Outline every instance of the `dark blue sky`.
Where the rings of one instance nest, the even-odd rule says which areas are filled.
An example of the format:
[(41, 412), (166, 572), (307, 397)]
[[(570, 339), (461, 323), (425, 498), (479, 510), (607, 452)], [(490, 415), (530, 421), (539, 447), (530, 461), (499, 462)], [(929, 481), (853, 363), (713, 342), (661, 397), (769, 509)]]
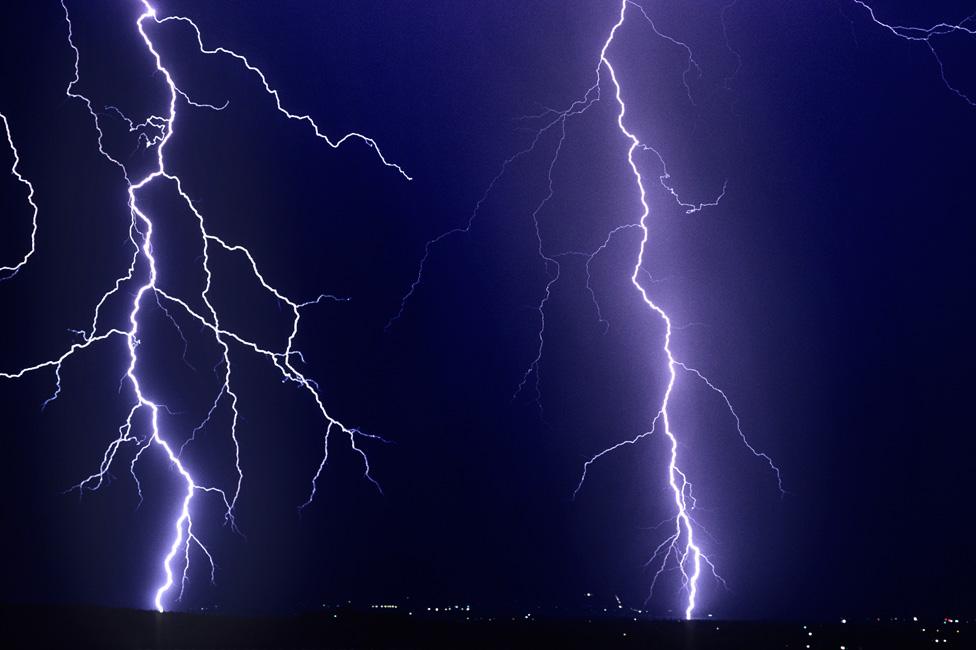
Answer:
[[(542, 416), (530, 391), (511, 398), (535, 351), (547, 268), (538, 256), (531, 213), (545, 196), (555, 133), (510, 167), (481, 206), (471, 230), (438, 244), (401, 319), (384, 331), (415, 275), (426, 241), (465, 223), (504, 160), (530, 143), (535, 123), (518, 118), (578, 100), (594, 81), (599, 52), (620, 6), (613, 2), (159, 2), (159, 15), (182, 14), (196, 20), (207, 44), (238, 50), (264, 71), (291, 111), (310, 114), (329, 135), (364, 132), (415, 178), (408, 183), (357, 142), (335, 151), (277, 113), (255, 78), (231, 59), (201, 56), (183, 25), (154, 26), (152, 36), (180, 87), (201, 103), (231, 103), (222, 113), (181, 106), (168, 162), (216, 234), (249, 247), (269, 281), (300, 301), (327, 291), (352, 298), (308, 309), (297, 342), (328, 406), (340, 420), (393, 442), (361, 441), (384, 495), (363, 479), (360, 458), (335, 436), (316, 502), (298, 516), (320, 457), (324, 424), (309, 400), (266, 361), (233, 347), (244, 483), (237, 514), (243, 538), (221, 525), (220, 511), (201, 502), (193, 523), (218, 562), (215, 586), (198, 556), (181, 608), (293, 611), (349, 599), (364, 603), (404, 599), (510, 610), (556, 605), (577, 613), (590, 593), (641, 607), (654, 573), (644, 565), (664, 536), (673, 507), (665, 481), (667, 446), (658, 434), (599, 460), (575, 502), (571, 497), (587, 457), (650, 428), (665, 384), (662, 329), (628, 281), (640, 238), (621, 235), (592, 265), (592, 285), (609, 330), (599, 323), (579, 259), (566, 257), (549, 303), (540, 381)], [(976, 110), (947, 89), (925, 44), (899, 41), (848, 0), (794, 3), (740, 0), (725, 11), (728, 43), (722, 35), (723, 2), (645, 2), (658, 30), (691, 45), (703, 73), (684, 91), (684, 53), (631, 14), (610, 51), (628, 104), (628, 126), (666, 158), (675, 188), (691, 202), (709, 201), (728, 183), (721, 205), (686, 216), (656, 182), (661, 167), (650, 154), (637, 158), (651, 191), (645, 287), (674, 319), (674, 353), (728, 391), (751, 441), (779, 463), (788, 495), (780, 499), (774, 476), (741, 445), (724, 403), (689, 376), (681, 376), (672, 407), (681, 463), (695, 486), (699, 539), (730, 587), (702, 579), (699, 613), (750, 618), (973, 613), (972, 527), (968, 519), (974, 446), (971, 423), (974, 211), (970, 203), (976, 165)], [(55, 381), (50, 371), (0, 385), (6, 458), (4, 602), (74, 602), (149, 607), (181, 487), (159, 455), (140, 460), (141, 507), (123, 454), (110, 485), (81, 499), (61, 492), (94, 471), (127, 412), (124, 345), (108, 343), (65, 364), (61, 397), (41, 413)], [(34, 2), (3, 23), (0, 110), (7, 116), (40, 209), (38, 252), (20, 276), (0, 284), (3, 323), (0, 368), (6, 371), (60, 354), (91, 317), (92, 306), (128, 264), (126, 194), (120, 171), (99, 156), (89, 114), (63, 93), (74, 72), (61, 6)], [(640, 215), (608, 84), (602, 101), (571, 121), (539, 226), (548, 253), (596, 249), (609, 230)], [(79, 91), (140, 118), (165, 109), (166, 89), (134, 30), (137, 2), (69, 3), (81, 58)], [(190, 320), (181, 320), (188, 351), (164, 313), (147, 305), (141, 349), (148, 392), (171, 409), (162, 426), (181, 442), (204, 416), (217, 390), (215, 346)], [(272, 346), (287, 338), (287, 312), (262, 292), (238, 256), (214, 256), (214, 298), (226, 325)], [(154, 222), (161, 281), (181, 295), (199, 294), (203, 274), (192, 215), (165, 183), (144, 192)], [(222, 486), (234, 480), (225, 411), (186, 456), (193, 473)], [(16, 180), (3, 176), (2, 263), (21, 252), (31, 218)], [(971, 14), (965, 3), (878, 2), (875, 9), (889, 21), (926, 25)], [(936, 40), (952, 83), (972, 90), (972, 39)], [(108, 116), (106, 148), (142, 173), (153, 160)], [(675, 616), (684, 604), (672, 571), (647, 605), (654, 615)]]

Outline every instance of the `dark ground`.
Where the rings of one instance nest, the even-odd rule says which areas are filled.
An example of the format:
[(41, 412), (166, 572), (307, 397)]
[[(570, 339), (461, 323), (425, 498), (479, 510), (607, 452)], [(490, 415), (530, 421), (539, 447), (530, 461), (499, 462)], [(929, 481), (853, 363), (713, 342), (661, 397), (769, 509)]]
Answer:
[(211, 614), (159, 614), (144, 611), (81, 607), (6, 607), (0, 610), (0, 621), (9, 647), (106, 648), (516, 648), (793, 648), (872, 649), (938, 647), (973, 648), (972, 621), (922, 621), (902, 620), (820, 623), (698, 621), (690, 622), (636, 620), (632, 618), (561, 619), (557, 618), (480, 618), (461, 612), (415, 615), (399, 609), (380, 612), (344, 609), (287, 617), (235, 617)]

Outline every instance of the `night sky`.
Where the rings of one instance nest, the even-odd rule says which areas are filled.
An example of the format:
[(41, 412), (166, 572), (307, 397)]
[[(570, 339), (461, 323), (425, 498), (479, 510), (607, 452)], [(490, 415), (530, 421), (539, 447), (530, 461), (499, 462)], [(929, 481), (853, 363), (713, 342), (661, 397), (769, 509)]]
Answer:
[[(329, 411), (344, 423), (385, 439), (358, 438), (383, 493), (364, 477), (362, 459), (335, 430), (315, 500), (299, 514), (322, 454), (325, 424), (308, 395), (262, 358), (231, 344), (243, 481), (234, 533), (215, 499), (194, 498), (194, 528), (217, 562), (214, 585), (196, 549), (184, 599), (170, 608), (292, 613), (335, 603), (413, 602), (517, 613), (539, 607), (584, 612), (590, 597), (643, 608), (655, 569), (645, 564), (666, 535), (675, 507), (666, 482), (667, 442), (658, 433), (599, 459), (574, 501), (573, 493), (588, 457), (650, 429), (668, 379), (661, 323), (630, 283), (640, 231), (616, 236), (590, 267), (597, 312), (579, 256), (565, 256), (545, 310), (545, 344), (538, 371), (514, 394), (538, 347), (539, 305), (549, 279), (531, 216), (545, 196), (558, 130), (549, 131), (484, 194), (505, 160), (532, 143), (543, 110), (570, 106), (594, 83), (601, 48), (620, 11), (616, 0), (544, 1), (160, 2), (157, 14), (190, 16), (209, 47), (230, 47), (261, 68), (289, 111), (310, 115), (331, 138), (357, 130), (414, 178), (408, 182), (359, 140), (332, 150), (302, 123), (284, 119), (256, 77), (231, 58), (201, 55), (186, 24), (146, 25), (176, 83), (195, 101), (228, 106), (221, 112), (180, 105), (166, 160), (214, 234), (251, 250), (266, 279), (298, 302), (327, 293), (351, 298), (305, 308), (296, 343)], [(681, 468), (695, 485), (697, 539), (729, 586), (701, 577), (698, 613), (736, 619), (973, 614), (973, 376), (976, 108), (948, 88), (927, 45), (899, 40), (849, 0), (646, 1), (643, 6), (660, 32), (690, 45), (701, 70), (682, 85), (687, 56), (632, 10), (609, 50), (627, 102), (627, 125), (666, 159), (671, 183), (687, 202), (711, 202), (728, 182), (720, 205), (686, 215), (657, 182), (662, 166), (649, 152), (638, 155), (651, 209), (642, 283), (675, 323), (672, 351), (728, 393), (751, 443), (779, 465), (787, 495), (780, 497), (774, 474), (742, 444), (723, 400), (691, 375), (679, 374), (671, 410)], [(161, 453), (148, 450), (136, 466), (144, 501), (128, 471), (135, 446), (119, 451), (111, 483), (85, 495), (65, 491), (96, 470), (132, 403), (124, 342), (112, 339), (77, 354), (62, 367), (62, 394), (42, 410), (56, 383), (52, 369), (0, 384), (4, 470), (2, 603), (73, 603), (150, 608), (184, 487)], [(19, 275), (0, 284), (0, 370), (8, 372), (61, 355), (91, 321), (94, 305), (131, 262), (126, 186), (119, 169), (99, 155), (93, 122), (82, 101), (64, 96), (75, 62), (61, 5), (47, 0), (8, 9), (0, 25), (0, 103), (39, 205), (37, 251)], [(640, 207), (605, 73), (601, 101), (567, 123), (550, 199), (537, 214), (545, 252), (593, 251), (613, 228), (639, 219)], [(106, 105), (139, 121), (166, 110), (167, 90), (135, 28), (139, 2), (69, 2), (83, 92), (103, 115), (104, 147), (137, 177), (150, 172), (155, 157)], [(145, 391), (167, 408), (160, 426), (178, 446), (203, 419), (220, 389), (219, 350), (206, 330), (177, 310), (169, 317), (146, 295), (138, 350)], [(169, 182), (159, 181), (139, 194), (152, 219), (160, 285), (198, 305), (204, 280), (198, 225)], [(212, 251), (213, 299), (225, 327), (280, 350), (290, 330), (289, 310), (262, 289), (241, 256)], [(230, 489), (235, 479), (226, 404), (186, 450), (184, 462), (198, 480)], [(23, 255), (32, 217), (21, 183), (3, 173), (0, 265)], [(966, 2), (875, 2), (887, 22), (925, 26), (962, 20), (976, 8)], [(974, 40), (951, 35), (934, 40), (951, 84), (975, 96)], [(645, 609), (654, 616), (679, 617), (685, 605), (677, 571), (664, 573)], [(485, 195), (470, 229), (435, 244), (416, 290), (390, 329), (430, 239), (465, 224)], [(137, 281), (103, 315), (105, 326), (127, 327), (125, 307)]]

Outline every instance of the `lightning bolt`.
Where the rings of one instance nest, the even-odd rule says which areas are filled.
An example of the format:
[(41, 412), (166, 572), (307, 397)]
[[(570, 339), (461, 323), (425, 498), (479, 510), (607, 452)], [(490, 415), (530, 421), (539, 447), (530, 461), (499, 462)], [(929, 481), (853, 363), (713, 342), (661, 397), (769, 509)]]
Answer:
[(941, 22), (927, 28), (896, 25), (885, 22), (879, 18), (873, 7), (862, 0), (853, 0), (854, 4), (863, 8), (874, 23), (888, 31), (897, 37), (907, 41), (923, 43), (929, 51), (938, 65), (940, 76), (946, 88), (970, 105), (976, 107), (976, 100), (951, 83), (947, 77), (943, 61), (932, 41), (938, 37), (954, 34), (972, 37), (976, 37), (976, 27), (966, 25), (976, 18), (976, 13), (971, 14), (957, 23), (951, 23)]
[[(690, 80), (702, 73), (692, 50), (686, 43), (661, 32), (643, 6), (632, 0), (621, 0), (616, 21), (610, 29), (599, 53), (594, 82), (581, 97), (562, 110), (549, 108), (523, 119), (542, 121), (528, 145), (503, 162), (463, 225), (447, 231), (427, 242), (415, 276), (387, 327), (392, 327), (404, 314), (409, 302), (422, 282), (426, 266), (435, 248), (449, 238), (470, 233), (482, 206), (498, 182), (515, 162), (536, 150), (546, 134), (553, 134), (555, 145), (546, 167), (546, 192), (530, 213), (537, 244), (537, 253), (547, 273), (547, 280), (538, 305), (539, 326), (535, 353), (515, 389), (513, 400), (532, 383), (535, 402), (541, 414), (540, 369), (545, 346), (546, 310), (554, 285), (560, 280), (560, 263), (570, 257), (585, 261), (586, 284), (598, 321), (607, 329), (610, 323), (604, 317), (591, 282), (591, 264), (610, 247), (612, 240), (627, 233), (639, 235), (638, 250), (629, 280), (648, 310), (664, 324), (664, 335), (661, 347), (667, 361), (668, 380), (649, 431), (617, 443), (597, 453), (584, 463), (580, 479), (573, 493), (574, 498), (583, 487), (589, 468), (601, 458), (618, 450), (636, 444), (658, 431), (670, 442), (666, 471), (674, 506), (673, 531), (652, 553), (648, 566), (660, 562), (650, 586), (649, 601), (659, 577), (673, 564), (680, 572), (686, 597), (683, 617), (691, 620), (696, 609), (703, 566), (724, 586), (724, 581), (702, 549), (696, 533), (700, 527), (691, 515), (696, 506), (692, 483), (680, 467), (678, 437), (672, 425), (670, 405), (680, 371), (702, 382), (721, 398), (734, 420), (736, 431), (749, 452), (766, 463), (774, 474), (781, 494), (785, 494), (780, 470), (769, 456), (752, 445), (744, 434), (740, 420), (727, 394), (700, 372), (677, 359), (672, 349), (674, 327), (666, 311), (656, 303), (642, 282), (645, 271), (643, 266), (650, 238), (648, 224), (650, 214), (645, 177), (637, 160), (637, 154), (649, 154), (658, 166), (657, 181), (664, 192), (686, 214), (693, 214), (718, 205), (726, 194), (727, 181), (714, 199), (697, 202), (685, 200), (676, 189), (664, 157), (658, 150), (642, 141), (626, 122), (627, 109), (622, 86), (610, 57), (612, 46), (630, 11), (651, 28), (653, 34), (683, 51), (686, 58), (682, 81), (690, 103), (695, 104)], [(539, 220), (539, 213), (554, 196), (553, 176), (566, 136), (566, 123), (601, 101), (605, 82), (609, 85), (616, 108), (616, 126), (623, 140), (628, 143), (626, 157), (641, 208), (635, 220), (612, 229), (599, 246), (589, 251), (550, 252), (545, 247)], [(738, 0), (732, 0), (722, 10), (721, 21), (727, 47), (739, 63), (738, 53), (729, 45), (725, 16)]]
[[(98, 470), (71, 488), (81, 493), (97, 490), (105, 484), (123, 446), (136, 449), (128, 465), (141, 501), (142, 487), (135, 468), (138, 462), (151, 448), (161, 455), (182, 480), (184, 490), (178, 515), (171, 523), (172, 540), (160, 563), (163, 579), (153, 592), (153, 606), (163, 612), (172, 601), (175, 584), (180, 581), (175, 600), (180, 601), (190, 577), (191, 550), (207, 559), (211, 581), (215, 580), (216, 566), (211, 552), (194, 531), (192, 515), (196, 496), (207, 495), (221, 500), (225, 523), (238, 532), (234, 513), (244, 482), (237, 431), (239, 415), (238, 398), (232, 387), (231, 344), (268, 359), (284, 380), (296, 384), (314, 403), (325, 423), (322, 461), (312, 479), (309, 497), (299, 508), (304, 508), (316, 497), (316, 486), (328, 457), (330, 433), (341, 432), (362, 461), (364, 477), (379, 489), (379, 484), (371, 474), (368, 456), (358, 443), (361, 438), (387, 441), (340, 422), (326, 407), (316, 383), (294, 365), (304, 359), (295, 344), (303, 311), (327, 301), (343, 301), (347, 299), (325, 294), (304, 302), (292, 299), (267, 282), (250, 250), (239, 244), (229, 243), (207, 229), (205, 219), (184, 189), (180, 177), (168, 170), (165, 151), (176, 130), (178, 106), (218, 111), (228, 107), (196, 102), (178, 86), (146, 28), (171, 23), (187, 26), (193, 31), (201, 55), (230, 57), (254, 74), (283, 117), (307, 124), (313, 134), (334, 149), (355, 140), (373, 149), (380, 162), (408, 180), (412, 178), (397, 164), (387, 159), (373, 139), (354, 131), (334, 140), (322, 132), (312, 117), (288, 111), (262, 71), (242, 55), (222, 47), (207, 49), (197, 24), (183, 16), (158, 17), (156, 9), (146, 0), (139, 1), (142, 11), (133, 24), (169, 93), (165, 115), (151, 115), (138, 122), (112, 106), (98, 112), (89, 98), (75, 89), (80, 81), (80, 52), (74, 41), (73, 27), (66, 3), (62, 0), (70, 47), (74, 54), (74, 76), (65, 90), (67, 96), (84, 104), (93, 121), (99, 154), (119, 169), (126, 183), (130, 218), (128, 236), (133, 250), (129, 267), (98, 300), (88, 328), (72, 331), (80, 338), (59, 356), (18, 370), (0, 373), (1, 378), (16, 379), (45, 368), (54, 370), (55, 391), (45, 404), (57, 398), (61, 390), (61, 367), (72, 357), (100, 343), (116, 339), (125, 340), (129, 358), (122, 382), (129, 385), (133, 399), (116, 438), (105, 449)], [(169, 409), (144, 392), (145, 364), (139, 357), (141, 315), (154, 304), (162, 310), (181, 334), (174, 312), (199, 324), (221, 348), (221, 386), (205, 418), (180, 445), (161, 423), (160, 413), (169, 414)], [(226, 254), (243, 256), (257, 282), (291, 312), (291, 331), (280, 349), (268, 349), (223, 326), (210, 298), (212, 274), (210, 263), (211, 247)], [(205, 285), (199, 297), (205, 309), (195, 310), (187, 300), (161, 287), (153, 245), (154, 222), (139, 200), (140, 194), (152, 184), (167, 185), (174, 189), (198, 221)], [(181, 457), (186, 449), (209, 423), (216, 410), (226, 403), (231, 413), (230, 435), (236, 479), (230, 489), (210, 485), (191, 474)], [(106, 113), (123, 120), (144, 148), (155, 152), (154, 168), (138, 178), (132, 178), (126, 166), (104, 148), (102, 122)], [(30, 251), (14, 266), (0, 267), (0, 278), (11, 278), (34, 254), (38, 211), (32, 185), (18, 172), (19, 156), (5, 114), (3, 123), (14, 158), (12, 174), (28, 188), (28, 201), (34, 214)], [(133, 295), (125, 322), (112, 327), (103, 324), (102, 308), (111, 300), (123, 294), (123, 288)], [(149, 432), (138, 434), (136, 416), (148, 414)]]

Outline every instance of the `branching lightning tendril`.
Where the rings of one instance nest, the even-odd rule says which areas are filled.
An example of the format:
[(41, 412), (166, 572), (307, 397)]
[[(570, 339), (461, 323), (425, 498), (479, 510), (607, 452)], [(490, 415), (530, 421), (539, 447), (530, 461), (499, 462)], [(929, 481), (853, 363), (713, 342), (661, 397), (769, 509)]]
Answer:
[(971, 14), (957, 23), (940, 22), (928, 28), (896, 25), (885, 22), (879, 18), (874, 8), (862, 0), (851, 0), (857, 5), (863, 8), (874, 23), (901, 39), (908, 41), (923, 43), (930, 52), (938, 65), (940, 77), (946, 88), (970, 105), (976, 107), (976, 100), (951, 82), (947, 78), (944, 62), (932, 41), (938, 37), (955, 34), (972, 37), (976, 37), (976, 27), (965, 24), (976, 20), (976, 13)]
[(36, 250), (36, 243), (38, 208), (34, 200), (34, 188), (30, 181), (21, 175), (19, 168), (20, 160), (19, 153), (15, 145), (8, 119), (4, 114), (0, 113), (0, 118), (3, 122), (7, 141), (13, 155), (13, 162), (10, 173), (22, 184), (27, 188), (27, 201), (32, 211), (32, 224), (29, 248), (22, 258), (16, 264), (7, 266), (0, 266), (0, 280), (6, 280), (16, 275), (18, 271), (26, 265)]
[[(270, 86), (263, 72), (242, 55), (222, 47), (206, 49), (198, 26), (189, 18), (178, 16), (159, 17), (147, 0), (141, 0), (142, 11), (134, 26), (168, 91), (168, 105), (164, 115), (151, 115), (141, 121), (132, 120), (115, 107), (105, 107), (105, 111), (123, 119), (145, 149), (155, 151), (155, 168), (140, 178), (132, 179), (126, 166), (105, 150), (101, 116), (89, 98), (75, 89), (80, 80), (80, 51), (75, 44), (70, 12), (62, 0), (69, 45), (74, 54), (74, 76), (67, 86), (66, 95), (84, 104), (93, 121), (99, 153), (120, 170), (127, 186), (132, 254), (128, 268), (98, 300), (89, 327), (73, 332), (80, 338), (59, 356), (12, 372), (0, 372), (0, 378), (15, 379), (43, 369), (54, 369), (56, 390), (46, 403), (57, 398), (61, 390), (61, 366), (74, 355), (109, 339), (124, 339), (128, 350), (128, 362), (123, 379), (131, 388), (133, 401), (115, 439), (105, 449), (98, 470), (74, 486), (79, 493), (97, 490), (105, 484), (120, 449), (127, 445), (136, 448), (129, 465), (141, 502), (142, 488), (135, 467), (148, 450), (157, 448), (185, 485), (178, 517), (172, 523), (172, 542), (160, 562), (164, 579), (154, 590), (153, 605), (162, 612), (170, 602), (177, 579), (180, 583), (176, 599), (181, 600), (190, 575), (191, 549), (204, 555), (213, 582), (216, 570), (213, 556), (193, 529), (193, 498), (201, 493), (220, 498), (226, 524), (236, 531), (235, 510), (244, 480), (237, 434), (239, 416), (237, 395), (232, 388), (231, 344), (268, 359), (285, 381), (294, 383), (310, 397), (325, 422), (322, 460), (312, 479), (309, 497), (299, 508), (309, 505), (316, 495), (317, 484), (328, 457), (329, 434), (337, 430), (348, 437), (350, 447), (362, 458), (364, 477), (380, 489), (371, 473), (367, 454), (356, 442), (361, 438), (384, 440), (344, 424), (327, 410), (316, 383), (296, 368), (295, 360), (303, 361), (301, 352), (295, 348), (302, 311), (327, 300), (346, 300), (325, 294), (308, 301), (295, 301), (267, 282), (251, 252), (242, 245), (229, 243), (208, 230), (204, 218), (183, 188), (181, 178), (167, 169), (166, 148), (174, 134), (179, 106), (219, 111), (227, 107), (195, 102), (177, 84), (147, 30), (147, 25), (182, 24), (193, 30), (200, 54), (230, 56), (256, 76), (280, 113), (288, 119), (308, 124), (314, 135), (335, 149), (354, 139), (373, 149), (381, 163), (410, 181), (410, 177), (399, 165), (386, 159), (374, 140), (355, 131), (332, 141), (310, 116), (292, 113), (283, 107), (278, 91)], [(179, 330), (171, 309), (194, 321), (211, 334), (223, 354), (216, 368), (222, 368), (221, 386), (205, 418), (180, 445), (164, 432), (159, 415), (170, 411), (143, 391), (144, 370), (139, 355), (141, 314), (149, 299), (153, 300)], [(203, 314), (191, 307), (187, 300), (159, 286), (153, 243), (154, 221), (139, 202), (139, 193), (152, 183), (170, 183), (197, 220), (203, 249), (202, 268), (206, 282), (200, 297), (205, 308)], [(211, 281), (210, 246), (230, 254), (243, 256), (260, 285), (289, 309), (291, 316), (291, 331), (281, 349), (268, 349), (225, 327), (210, 299)], [(236, 479), (229, 489), (208, 485), (189, 473), (181, 456), (223, 402), (231, 411), (230, 436), (234, 452)], [(30, 249), (16, 265), (0, 267), (0, 279), (11, 279), (34, 255), (39, 211), (31, 183), (20, 174), (18, 154), (6, 115), (0, 114), (14, 158), (12, 174), (28, 188), (27, 200), (34, 214)], [(133, 295), (125, 325), (105, 326), (102, 311), (108, 301), (121, 294), (125, 288)], [(136, 432), (135, 418), (141, 411), (149, 415), (150, 432), (141, 436)], [(182, 574), (175, 576), (181, 561)]]

